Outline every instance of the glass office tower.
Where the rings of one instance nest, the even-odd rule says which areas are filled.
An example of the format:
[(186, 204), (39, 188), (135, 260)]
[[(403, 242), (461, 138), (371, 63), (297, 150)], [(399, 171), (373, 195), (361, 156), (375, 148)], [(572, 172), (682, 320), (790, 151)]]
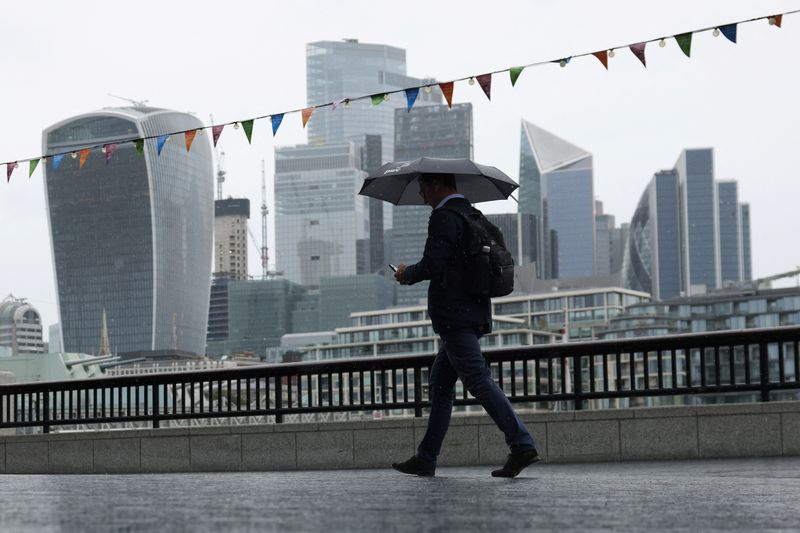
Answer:
[(43, 132), (43, 151), (48, 155), (70, 152), (84, 146), (119, 142), (108, 164), (99, 149), (93, 149), (81, 170), (78, 159), (67, 155), (56, 169), (51, 158), (46, 161), (44, 180), (64, 351), (91, 353), (99, 350), (102, 314), (105, 308), (111, 349), (116, 353), (171, 349), (204, 354), (212, 259), (213, 177), (210, 142), (198, 137), (187, 154), (181, 136), (166, 144), (158, 156), (155, 137), (146, 141), (140, 158), (133, 143), (126, 140), (201, 127), (201, 122), (190, 114), (141, 106), (105, 109), (61, 121)]
[(741, 230), (740, 233), (742, 241), (743, 281), (750, 281), (752, 278), (751, 251), (750, 214), (750, 207), (748, 203), (740, 203), (739, 205)]
[(540, 214), (542, 219), (540, 236), (542, 265), (538, 275), (544, 278), (556, 277), (563, 278), (586, 277), (595, 275), (595, 228), (592, 154), (528, 122), (523, 119), (521, 128), (519, 213)]
[(720, 268), (722, 284), (739, 282), (743, 280), (743, 270), (741, 228), (739, 217), (738, 189), (736, 181), (720, 181), (716, 183), (718, 203), (719, 224)]
[(686, 253), (683, 256), (683, 271), (687, 274), (683, 280), (683, 289), (688, 296), (706, 290), (720, 287), (720, 260), (718, 207), (714, 182), (713, 151), (710, 147), (700, 149), (687, 149), (682, 152), (675, 166), (679, 176), (681, 196), (681, 233)]

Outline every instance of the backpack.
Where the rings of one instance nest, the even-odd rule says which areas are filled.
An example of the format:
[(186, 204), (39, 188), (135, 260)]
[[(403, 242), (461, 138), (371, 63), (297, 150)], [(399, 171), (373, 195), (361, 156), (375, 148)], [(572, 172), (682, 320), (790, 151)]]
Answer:
[(513, 291), (514, 281), (514, 263), (512, 255), (507, 248), (501, 231), (484, 216), (482, 212), (471, 206), (468, 213), (460, 209), (444, 205), (444, 209), (457, 213), (466, 221), (468, 230), (467, 241), (464, 259), (464, 289), (470, 294), (476, 296), (490, 297), (505, 296)]

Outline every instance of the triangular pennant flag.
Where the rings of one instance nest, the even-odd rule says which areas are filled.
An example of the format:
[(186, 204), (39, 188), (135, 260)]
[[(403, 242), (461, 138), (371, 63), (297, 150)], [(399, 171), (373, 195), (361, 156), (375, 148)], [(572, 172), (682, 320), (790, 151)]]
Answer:
[(691, 57), (690, 56), (692, 37), (692, 32), (675, 35), (674, 37), (680, 48), (687, 57)]
[(29, 178), (31, 177), (38, 164), (40, 160), (41, 159), (38, 158), (30, 160), (29, 165)]
[(90, 149), (86, 148), (88, 149), (84, 149), (80, 150), (79, 167), (80, 168), (82, 169), (87, 159), (90, 152)]
[(438, 85), (446, 99), (449, 108), (453, 107), (452, 106), (452, 98), (454, 87), (454, 82), (448, 82), (444, 83), (439, 83)]
[(11, 163), (7, 163), (7, 182), (10, 182), (10, 178), (12, 174), (14, 169), (16, 168), (17, 164), (16, 162), (9, 162)]
[(306, 108), (301, 111), (302, 123), (303, 127), (305, 128), (309, 120), (315, 109), (314, 107), (308, 107), (310, 108)]
[(778, 27), (779, 28), (781, 27), (782, 19), (782, 14), (780, 14), (772, 17), (774, 20), (774, 25)]
[(170, 135), (166, 134), (159, 136), (157, 139), (157, 155), (161, 156), (160, 155), (167, 140), (169, 136)]
[(489, 100), (491, 100), (491, 90), (492, 74), (485, 74), (476, 77), (476, 79), (486, 95)]
[(727, 25), (723, 26), (720, 26), (719, 29), (726, 38), (731, 42), (736, 43), (737, 33), (737, 24), (736, 23)]
[(640, 42), (642, 43), (631, 44), (629, 47), (632, 52), (642, 63), (646, 68), (645, 50), (646, 42)]
[(409, 113), (412, 108), (419, 93), (419, 88), (418, 87), (414, 88), (405, 89), (405, 93), (407, 98), (407, 109)]
[(184, 132), (185, 138), (185, 142), (186, 152), (190, 151), (191, 146), (195, 137), (197, 133), (197, 130), (190, 130)]
[(513, 87), (517, 81), (518, 78), (525, 67), (511, 67), (509, 70), (510, 77), (512, 86)]
[(374, 94), (369, 98), (371, 98), (371, 102), (373, 106), (378, 105), (384, 101), (384, 94)]
[(53, 169), (56, 170), (58, 169), (65, 156), (65, 154), (58, 154), (53, 157)]
[(104, 145), (105, 153), (105, 159), (107, 165), (110, 161), (115, 151), (116, 147), (116, 143), (111, 143)]
[(212, 127), (212, 129), (213, 145), (216, 147), (219, 138), (224, 128), (224, 125), (217, 125)]
[(271, 117), (271, 121), (273, 133), (273, 136), (275, 136), (281, 123), (283, 119), (284, 115), (283, 113), (279, 114), (273, 115)]
[(331, 104), (331, 111), (335, 111), (337, 108), (339, 104), (339, 102), (335, 101), (334, 100)]
[(241, 125), (247, 138), (249, 144), (251, 144), (251, 140), (254, 121), (254, 119), (250, 119), (242, 122), (241, 121)]
[(604, 51), (600, 51), (592, 53), (603, 65), (607, 70), (608, 68), (608, 51), (606, 50), (602, 50)]
[(138, 139), (134, 141), (136, 146), (137, 156), (138, 158), (142, 158), (143, 154), (144, 146), (144, 139)]

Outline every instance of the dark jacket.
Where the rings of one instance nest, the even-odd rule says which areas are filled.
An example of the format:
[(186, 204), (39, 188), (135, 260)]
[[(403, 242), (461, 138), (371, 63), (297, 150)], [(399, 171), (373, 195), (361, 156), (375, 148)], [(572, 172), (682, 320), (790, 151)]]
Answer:
[[(404, 284), (412, 284), (425, 280), (430, 280), (428, 291), (428, 312), (432, 321), (434, 331), (469, 328), (485, 333), (491, 332), (491, 304), (489, 298), (472, 296), (465, 291), (463, 284), (463, 260), (467, 242), (467, 222), (458, 214), (444, 208), (434, 209), (429, 219), (427, 239), (422, 259), (418, 263), (408, 266), (404, 273)], [(452, 198), (445, 204), (449, 207), (454, 207), (460, 210), (468, 211), (472, 207), (466, 199)]]

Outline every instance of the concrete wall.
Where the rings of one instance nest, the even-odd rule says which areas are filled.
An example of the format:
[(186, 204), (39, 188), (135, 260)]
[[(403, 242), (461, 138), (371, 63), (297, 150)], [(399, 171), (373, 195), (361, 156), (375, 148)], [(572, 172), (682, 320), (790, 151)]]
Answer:
[[(105, 431), (0, 437), (0, 473), (104, 473), (183, 472), (382, 468), (412, 455), (425, 430), (426, 418), (381, 421), (182, 428), (169, 428), (153, 430)], [(541, 455), (548, 462), (618, 461), (652, 459), (680, 459), (800, 455), (800, 401), (692, 407), (672, 407), (576, 412), (552, 412), (522, 415), (534, 435)], [(507, 452), (502, 435), (486, 416), (454, 416), (440, 459), (440, 465), (495, 465), (503, 463)]]

